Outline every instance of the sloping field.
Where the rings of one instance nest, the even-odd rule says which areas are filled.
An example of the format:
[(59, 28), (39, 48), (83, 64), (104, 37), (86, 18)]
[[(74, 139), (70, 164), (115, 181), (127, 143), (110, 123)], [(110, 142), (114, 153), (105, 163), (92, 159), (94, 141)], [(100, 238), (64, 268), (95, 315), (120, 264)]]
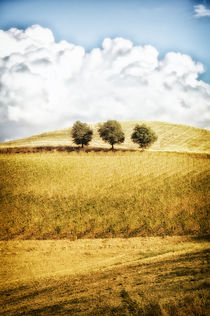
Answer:
[(0, 176), (1, 190), (0, 207), (1, 211), (0, 216), (1, 227), (0, 234), (0, 239), (34, 239), (67, 238), (73, 239), (84, 237), (114, 237), (176, 235), (191, 234), (199, 236), (206, 235), (209, 231), (209, 179), (210, 171), (208, 154), (190, 154), (151, 151), (153, 152), (146, 152), (123, 153), (119, 152), (97, 153), (45, 153), (0, 155)]
[[(144, 123), (151, 127), (155, 131), (158, 136), (158, 140), (152, 145), (151, 149), (164, 151), (199, 152), (210, 153), (210, 131), (184, 125), (152, 121), (123, 121), (121, 124), (126, 136), (125, 141), (122, 145), (115, 145), (116, 148), (138, 149), (138, 146), (131, 141), (130, 136), (135, 125), (140, 123)], [(54, 131), (33, 136), (23, 139), (7, 142), (0, 144), (0, 148), (11, 147), (50, 146), (74, 146), (74, 145), (70, 136), (70, 128)], [(98, 124), (90, 124), (94, 131), (93, 141), (90, 144), (91, 147), (102, 147), (109, 148), (110, 146), (102, 141), (98, 134)]]
[(1, 315), (110, 315), (165, 315), (190, 315), (203, 316), (208, 315), (209, 247), (209, 243), (204, 240), (194, 240), (188, 237), (169, 237), (163, 238), (157, 237), (145, 238), (113, 239), (81, 240), (71, 242), (66, 240), (60, 241), (16, 241), (0, 242), (1, 259), (0, 264), (1, 271), (0, 292), (0, 311)]
[[(0, 314), (9, 316), (16, 315), (101, 315), (125, 315), (166, 316), (183, 315), (207, 316), (209, 309), (209, 244), (208, 240), (210, 223), (209, 218), (209, 181), (210, 177), (209, 150), (209, 136), (210, 132), (190, 127), (156, 122), (147, 123), (158, 133), (159, 138), (150, 151), (117, 152), (61, 152), (17, 154), (0, 154)], [(73, 146), (67, 129), (31, 137), (27, 139), (1, 144), (2, 146)], [(131, 131), (136, 122), (122, 122), (126, 135), (126, 143), (120, 148), (133, 149), (138, 148), (129, 141)], [(109, 148), (95, 133), (92, 146)]]

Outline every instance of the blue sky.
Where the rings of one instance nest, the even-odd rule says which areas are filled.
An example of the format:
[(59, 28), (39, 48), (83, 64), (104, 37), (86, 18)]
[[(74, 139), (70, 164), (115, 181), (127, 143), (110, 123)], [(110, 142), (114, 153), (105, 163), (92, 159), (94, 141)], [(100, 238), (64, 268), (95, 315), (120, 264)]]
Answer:
[(104, 121), (108, 119), (125, 120), (157, 120), (190, 125), (210, 129), (210, 1), (204, 0), (9, 0), (0, 0), (0, 141), (27, 136), (38, 133), (70, 126), (78, 119), (89, 123)]
[(136, 44), (150, 44), (157, 48), (160, 53), (160, 57), (169, 51), (176, 51), (190, 55), (194, 60), (203, 62), (206, 72), (200, 77), (205, 81), (210, 82), (210, 60), (209, 56), (210, 46), (209, 33), (210, 35), (210, 17), (194, 18), (194, 6), (201, 4), (210, 9), (210, 1), (175, 0), (105, 0), (11, 0), (0, 0), (0, 29), (5, 30), (12, 27), (24, 29), (33, 24), (40, 24), (41, 26), (48, 27), (53, 31), (56, 41), (65, 40), (81, 45), (88, 51), (95, 47), (100, 47), (102, 42), (105, 37), (109, 37), (113, 38), (119, 36), (127, 38), (131, 40)]

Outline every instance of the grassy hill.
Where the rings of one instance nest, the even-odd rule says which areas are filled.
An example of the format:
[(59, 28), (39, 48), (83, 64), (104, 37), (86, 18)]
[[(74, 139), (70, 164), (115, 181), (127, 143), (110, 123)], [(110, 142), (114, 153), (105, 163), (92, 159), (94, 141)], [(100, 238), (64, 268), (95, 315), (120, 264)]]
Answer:
[(195, 316), (209, 316), (209, 291), (208, 284), (209, 270), (208, 259), (209, 242), (182, 237), (150, 238), (141, 238), (117, 239), (79, 240), (72, 242), (65, 240), (54, 241), (50, 240), (39, 241), (35, 240), (0, 242), (0, 249), (3, 259), (1, 267), (0, 294), (3, 304), (0, 304), (0, 315), (48, 315), (52, 316), (64, 315), (99, 316), (103, 315), (108, 316), (138, 315), (147, 316), (182, 316), (186, 315)]
[[(83, 152), (40, 152), (24, 154), (0, 154), (0, 277), (0, 313), (6, 315), (155, 315), (161, 316), (182, 315), (208, 315), (209, 289), (208, 277), (209, 273), (209, 243), (206, 238), (209, 234), (209, 181), (210, 177), (209, 150), (209, 131), (182, 125), (157, 122), (147, 122), (160, 137), (149, 151)], [(0, 150), (9, 147), (26, 147), (26, 152), (36, 146), (73, 146), (69, 128), (1, 144)], [(138, 149), (130, 140), (131, 130), (137, 122), (121, 122), (126, 135), (126, 142), (117, 148)], [(96, 132), (97, 124), (93, 125), (95, 132), (91, 147), (110, 148), (107, 144), (103, 143)]]
[(72, 239), (86, 237), (92, 238), (97, 237), (178, 235), (189, 234), (202, 236), (209, 232), (208, 218), (209, 169), (209, 162), (208, 155), (204, 154), (165, 152), (138, 152), (79, 153), (44, 153), (0, 155), (0, 181), (1, 185), (0, 214), (1, 229), (0, 236), (2, 240), (14, 238), (34, 239), (68, 238)]
[[(56, 152), (24, 155), (0, 155), (0, 174), (1, 194), (0, 205), (1, 211), (0, 218), (1, 222), (0, 239), (17, 238), (60, 238), (103, 237), (157, 235), (173, 235), (188, 234), (205, 235), (208, 231), (207, 211), (208, 212), (209, 156), (210, 132), (206, 130), (180, 125), (158, 122), (146, 122), (159, 136), (157, 143), (152, 146), (150, 151), (118, 152), (93, 152), (88, 155), (84, 152), (60, 153)], [(26, 146), (27, 150), (35, 146), (73, 146), (70, 136), (70, 128), (57, 131), (50, 132), (15, 141), (2, 144), (2, 146)], [(117, 148), (138, 149), (130, 140), (130, 135), (133, 128), (138, 121), (127, 121), (121, 123), (126, 135), (126, 142)], [(94, 138), (90, 146), (96, 148), (110, 148), (110, 146), (102, 141), (97, 132), (98, 124), (92, 125), (94, 132)]]
[[(184, 125), (153, 121), (122, 121), (121, 124), (126, 136), (125, 141), (122, 145), (114, 146), (117, 148), (134, 149), (138, 149), (138, 146), (131, 141), (130, 136), (134, 127), (138, 123), (145, 123), (153, 129), (158, 136), (158, 141), (153, 144), (150, 149), (152, 150), (186, 152), (191, 152), (210, 153), (210, 131)], [(70, 128), (67, 128), (29, 137), (0, 144), (0, 148), (17, 147), (56, 146), (74, 146), (74, 145), (70, 136)], [(102, 141), (97, 132), (98, 124), (90, 124), (94, 131), (94, 135), (89, 147), (100, 147), (109, 148), (110, 146)]]

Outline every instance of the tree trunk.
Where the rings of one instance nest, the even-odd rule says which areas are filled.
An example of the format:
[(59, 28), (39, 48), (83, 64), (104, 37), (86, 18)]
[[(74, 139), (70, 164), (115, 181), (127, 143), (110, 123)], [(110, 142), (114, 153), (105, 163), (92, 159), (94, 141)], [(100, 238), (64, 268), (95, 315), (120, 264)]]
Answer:
[(82, 142), (82, 147), (83, 149), (84, 145)]
[(114, 150), (114, 144), (110, 144), (112, 145), (112, 148), (110, 149)]

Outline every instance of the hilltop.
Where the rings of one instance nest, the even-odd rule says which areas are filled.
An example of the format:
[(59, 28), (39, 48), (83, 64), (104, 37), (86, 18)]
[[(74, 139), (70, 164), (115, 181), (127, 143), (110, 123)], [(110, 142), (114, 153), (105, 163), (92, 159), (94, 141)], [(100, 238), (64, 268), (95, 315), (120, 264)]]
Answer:
[[(130, 137), (132, 130), (137, 123), (139, 124), (144, 123), (153, 129), (158, 136), (158, 140), (150, 148), (150, 150), (161, 151), (193, 152), (202, 153), (210, 153), (210, 131), (185, 125), (154, 121), (123, 121), (120, 122), (125, 133), (125, 142), (121, 145), (114, 146), (117, 148), (122, 149), (138, 149), (138, 146), (131, 141)], [(52, 131), (29, 137), (6, 142), (0, 144), (0, 148), (26, 147), (49, 146), (75, 146), (70, 135), (71, 126), (68, 128)], [(105, 148), (109, 148), (110, 146), (102, 141), (98, 134), (97, 130), (100, 123), (96, 123), (94, 124), (89, 124), (94, 131), (93, 139), (90, 144), (90, 147), (99, 148), (101, 147)]]

